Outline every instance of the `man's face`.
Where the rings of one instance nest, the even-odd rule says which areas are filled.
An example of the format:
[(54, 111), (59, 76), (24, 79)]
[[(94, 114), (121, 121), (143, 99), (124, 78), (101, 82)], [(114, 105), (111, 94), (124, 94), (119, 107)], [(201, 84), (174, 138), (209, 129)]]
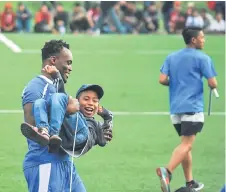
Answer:
[(42, 5), (40, 10), (41, 10), (42, 13), (47, 13), (48, 11), (48, 7), (46, 5)]
[(222, 15), (218, 13), (217, 15), (216, 13), (216, 19), (219, 23), (222, 19)]
[(57, 12), (62, 12), (63, 10), (63, 6), (62, 5), (58, 5), (56, 9), (57, 9)]
[(25, 6), (23, 4), (19, 6), (19, 10), (22, 12), (25, 10)]
[(205, 41), (205, 37), (203, 31), (200, 31), (197, 37), (192, 39), (193, 44), (194, 44), (196, 49), (203, 49), (204, 47)]
[(72, 61), (73, 59), (72, 54), (70, 50), (66, 48), (63, 48), (60, 53), (61, 54), (59, 54), (55, 57), (55, 61), (53, 65), (55, 65), (55, 66), (59, 71), (65, 83), (66, 83), (71, 71), (72, 71)]
[(83, 114), (84, 116), (89, 117), (93, 117), (97, 112), (99, 104), (99, 100), (96, 92), (95, 92), (91, 90), (87, 90), (87, 91), (82, 92), (79, 97), (78, 100), (80, 104), (80, 110)]

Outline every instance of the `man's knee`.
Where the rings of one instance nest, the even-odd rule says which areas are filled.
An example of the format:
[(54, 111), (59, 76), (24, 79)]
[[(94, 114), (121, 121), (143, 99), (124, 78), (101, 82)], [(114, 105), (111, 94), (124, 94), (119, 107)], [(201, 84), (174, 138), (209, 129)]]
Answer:
[(192, 150), (193, 143), (195, 139), (195, 135), (191, 135), (193, 136), (182, 136), (181, 140), (181, 144), (186, 151), (188, 152)]

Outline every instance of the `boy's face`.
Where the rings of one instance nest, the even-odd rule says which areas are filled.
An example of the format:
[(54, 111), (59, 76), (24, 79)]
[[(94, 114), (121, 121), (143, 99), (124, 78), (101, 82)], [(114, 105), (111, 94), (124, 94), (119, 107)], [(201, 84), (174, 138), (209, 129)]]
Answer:
[(93, 117), (97, 112), (99, 104), (99, 100), (97, 95), (96, 92), (95, 92), (91, 90), (86, 90), (88, 91), (83, 91), (80, 95), (78, 99), (78, 100), (80, 104), (80, 110), (83, 114), (84, 116), (89, 117)]

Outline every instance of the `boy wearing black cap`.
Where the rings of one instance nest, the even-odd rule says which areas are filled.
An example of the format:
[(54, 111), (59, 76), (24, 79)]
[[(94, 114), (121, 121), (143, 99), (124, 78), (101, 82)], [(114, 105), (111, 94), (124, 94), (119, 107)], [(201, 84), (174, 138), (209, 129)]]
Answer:
[[(35, 101), (33, 108), (36, 124), (38, 128), (30, 126), (30, 125), (24, 122), (21, 126), (21, 130), (25, 137), (38, 143), (43, 146), (48, 145), (49, 143), (49, 148), (50, 152), (57, 152), (60, 148), (71, 155), (72, 148), (75, 140), (75, 149), (76, 155), (80, 155), (85, 153), (89, 150), (95, 145), (104, 146), (111, 137), (112, 120), (113, 116), (109, 111), (99, 106), (99, 100), (103, 97), (104, 93), (103, 89), (98, 85), (83, 85), (78, 91), (75, 99), (63, 93), (57, 93), (52, 95), (48, 103), (43, 98)], [(96, 113), (104, 119), (104, 123), (97, 122), (93, 117)], [(77, 106), (77, 98), (80, 106), (80, 111), (76, 113)], [(41, 126), (45, 131), (41, 133), (38, 130)], [(48, 119), (48, 110), (50, 114), (49, 122)], [(51, 135), (49, 140), (48, 132)], [(65, 127), (65, 129), (61, 129), (61, 126)]]

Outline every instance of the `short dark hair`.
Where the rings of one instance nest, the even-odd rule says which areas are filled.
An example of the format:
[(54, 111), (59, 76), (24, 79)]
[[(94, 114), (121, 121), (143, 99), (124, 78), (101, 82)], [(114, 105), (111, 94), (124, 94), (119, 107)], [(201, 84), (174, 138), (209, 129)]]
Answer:
[(68, 44), (62, 40), (50, 40), (50, 41), (45, 43), (44, 47), (41, 49), (42, 53), (42, 60), (44, 60), (52, 56), (59, 54), (62, 49), (65, 48), (69, 49), (69, 44)]
[(63, 4), (59, 2), (58, 4), (57, 2), (57, 6), (62, 6), (63, 8)]
[(205, 13), (208, 11), (204, 8), (203, 7), (200, 11), (202, 14), (202, 12)]
[(82, 3), (76, 2), (74, 3), (74, 7), (78, 7), (82, 5), (80, 4)]
[(182, 34), (185, 44), (190, 44), (192, 39), (192, 38), (196, 38), (199, 34), (200, 31), (202, 31), (202, 28), (196, 27), (188, 27), (184, 29), (182, 33)]

